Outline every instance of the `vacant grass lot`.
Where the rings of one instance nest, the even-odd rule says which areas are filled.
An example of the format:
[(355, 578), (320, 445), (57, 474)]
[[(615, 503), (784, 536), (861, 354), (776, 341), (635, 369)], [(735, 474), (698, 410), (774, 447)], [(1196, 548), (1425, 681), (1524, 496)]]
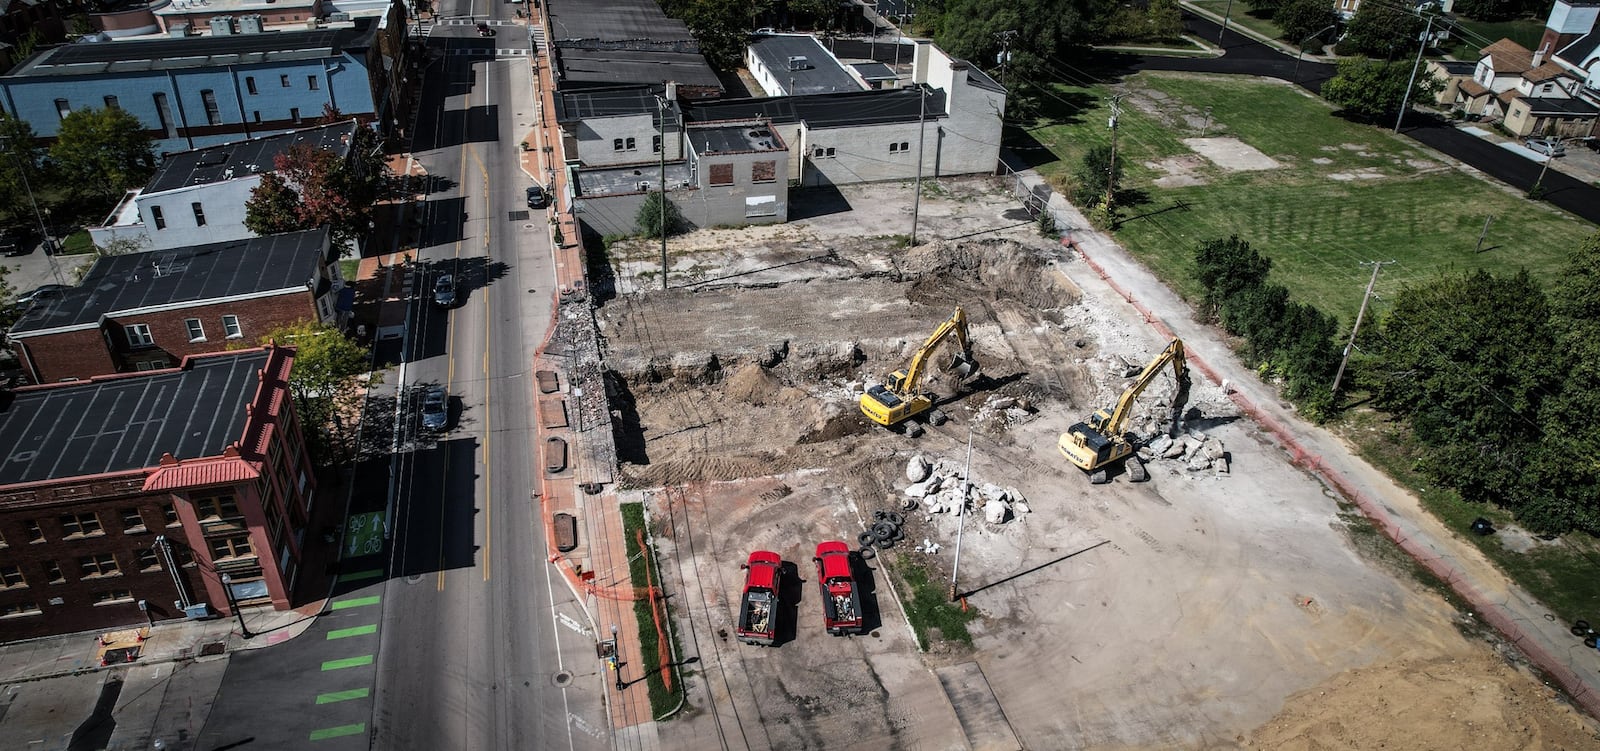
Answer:
[[(1408, 282), (1420, 282), (1443, 272), (1487, 268), (1501, 271), (1524, 267), (1543, 280), (1554, 279), (1567, 253), (1595, 228), (1487, 180), (1455, 170), (1411, 142), (1380, 129), (1335, 118), (1329, 105), (1285, 84), (1250, 78), (1147, 72), (1124, 79), (1118, 146), (1126, 171), (1118, 241), (1186, 297), (1196, 294), (1191, 255), (1196, 242), (1236, 234), (1274, 260), (1272, 279), (1287, 286), (1297, 298), (1338, 316), (1346, 326), (1352, 321), (1371, 271), (1361, 261), (1394, 260), (1378, 280), (1378, 310)], [(1038, 168), (1055, 186), (1070, 195), (1071, 174), (1089, 147), (1109, 141), (1109, 87), (1058, 87), (1043, 123), (1028, 132), (1060, 159)], [(1253, 171), (1227, 171), (1196, 153), (1183, 140), (1200, 136), (1203, 128), (1207, 137), (1230, 136), (1272, 158), (1278, 167)], [(1475, 250), (1486, 217), (1494, 217), (1483, 252)]]
[[(1270, 39), (1278, 39), (1283, 35), (1282, 29), (1272, 22), (1269, 15), (1265, 17), (1254, 15), (1247, 3), (1242, 0), (1234, 1), (1230, 10), (1228, 0), (1191, 0), (1190, 4), (1211, 12), (1220, 18), (1226, 17), (1230, 27), (1236, 25), (1243, 26)], [(1207, 41), (1216, 42), (1215, 37)]]

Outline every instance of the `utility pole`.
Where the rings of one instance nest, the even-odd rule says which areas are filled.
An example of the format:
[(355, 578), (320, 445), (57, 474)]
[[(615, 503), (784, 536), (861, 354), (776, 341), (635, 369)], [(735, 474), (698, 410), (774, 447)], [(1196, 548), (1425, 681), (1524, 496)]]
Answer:
[(658, 105), (660, 112), (659, 130), (660, 180), (660, 222), (659, 226), (661, 246), (661, 283), (663, 292), (668, 289), (668, 267), (669, 263), (667, 249), (667, 190), (665, 157), (667, 138), (665, 127), (668, 111), (668, 104), (665, 96), (657, 95)]
[(1000, 41), (1002, 49), (998, 57), (998, 61), (1001, 67), (1001, 84), (1004, 89), (1007, 85), (1007, 71), (1010, 58), (1009, 48), (1010, 44), (1017, 36), (1019, 32), (1013, 29), (1000, 32), (997, 35)]
[(919, 97), (919, 131), (917, 168), (915, 182), (912, 225), (911, 229), (909, 247), (914, 248), (917, 244), (917, 236), (924, 154), (925, 136), (926, 98), (928, 90), (926, 84), (918, 84)]
[(1114, 197), (1116, 173), (1118, 123), (1120, 115), (1120, 103), (1122, 99), (1122, 94), (1111, 97), (1111, 115), (1108, 124), (1111, 130), (1111, 157), (1108, 164), (1108, 181), (1105, 198), (1105, 204), (1108, 214), (1112, 211), (1114, 204)]
[(1408, 83), (1404, 93), (1399, 113), (1395, 124), (1394, 133), (1398, 134), (1409, 104), (1409, 98), (1420, 64), (1423, 53), (1428, 46), (1428, 42), (1431, 37), (1431, 25), (1434, 17), (1428, 16), (1425, 30), (1420, 41), (1419, 47)]
[(1225, 11), (1225, 15), (1218, 38), (1218, 44), (1222, 45), (1224, 36), (1227, 30), (1230, 17), (1231, 17), (1231, 10), (1232, 0), (1228, 0)]
[(1373, 272), (1365, 291), (1362, 304), (1358, 311), (1358, 315), (1353, 325), (1351, 335), (1343, 354), (1332, 388), (1333, 394), (1337, 399), (1343, 374), (1353, 347), (1355, 339), (1369, 302), (1379, 272), (1384, 265), (1396, 263), (1396, 260), (1364, 262), (1362, 265), (1373, 265)]
[(1541, 187), (1544, 178), (1548, 170), (1550, 163), (1556, 159), (1558, 153), (1562, 153), (1562, 137), (1549, 138), (1550, 145), (1549, 149), (1550, 153), (1546, 155), (1539, 176), (1534, 184), (1535, 188)]

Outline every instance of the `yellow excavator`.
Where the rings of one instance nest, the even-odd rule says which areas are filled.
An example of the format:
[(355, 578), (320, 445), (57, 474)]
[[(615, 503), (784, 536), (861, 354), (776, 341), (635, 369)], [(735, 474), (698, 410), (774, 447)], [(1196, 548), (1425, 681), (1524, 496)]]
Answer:
[[(908, 368), (891, 373), (886, 384), (870, 386), (860, 398), (860, 409), (869, 419), (883, 426), (895, 426), (925, 412), (929, 413), (929, 421), (936, 425), (944, 421), (944, 415), (936, 409), (933, 395), (920, 391), (920, 383), (925, 373), (929, 359), (947, 338), (954, 336), (961, 349), (946, 369), (963, 379), (978, 375), (980, 368), (972, 353), (965, 312), (958, 306), (953, 315), (939, 326), (914, 354)], [(909, 436), (915, 437), (922, 432), (922, 426), (912, 423), (905, 426)]]
[(1172, 406), (1171, 429), (1175, 431), (1188, 393), (1189, 379), (1182, 341), (1175, 339), (1138, 374), (1134, 382), (1124, 391), (1113, 410), (1099, 409), (1086, 421), (1075, 424), (1058, 439), (1058, 450), (1073, 464), (1090, 474), (1091, 484), (1102, 484), (1109, 481), (1109, 467), (1119, 461), (1125, 461), (1131, 482), (1142, 482), (1148, 479), (1148, 475), (1125, 431), (1134, 401), (1149, 385), (1167, 364), (1171, 364), (1177, 387)]

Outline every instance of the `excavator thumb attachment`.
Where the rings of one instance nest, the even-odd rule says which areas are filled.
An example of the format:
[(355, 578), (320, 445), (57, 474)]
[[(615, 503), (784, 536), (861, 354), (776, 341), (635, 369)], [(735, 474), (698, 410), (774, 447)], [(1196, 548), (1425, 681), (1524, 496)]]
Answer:
[(976, 375), (980, 372), (980, 366), (974, 358), (960, 354), (956, 354), (948, 370), (956, 374), (962, 379), (966, 379)]

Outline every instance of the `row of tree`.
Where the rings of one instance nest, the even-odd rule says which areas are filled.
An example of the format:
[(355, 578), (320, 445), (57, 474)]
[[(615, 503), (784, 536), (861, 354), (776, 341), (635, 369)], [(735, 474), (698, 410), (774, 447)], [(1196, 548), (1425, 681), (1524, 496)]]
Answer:
[(37, 200), (40, 194), (59, 194), (69, 202), (94, 204), (97, 212), (101, 205), (119, 198), (125, 190), (142, 185), (153, 174), (156, 163), (151, 140), (137, 118), (116, 106), (95, 109), (77, 109), (63, 116), (56, 139), (48, 148), (44, 147), (27, 121), (0, 113), (0, 148), (7, 152), (0, 162), (0, 201), (4, 201), (12, 222), (32, 221), (28, 192), (33, 191)]
[(1225, 330), (1246, 340), (1243, 354), (1264, 375), (1281, 378), (1286, 396), (1299, 402), (1306, 413), (1317, 420), (1327, 415), (1334, 404), (1331, 384), (1341, 351), (1335, 340), (1339, 330), (1337, 319), (1313, 306), (1291, 300), (1287, 287), (1267, 281), (1272, 262), (1237, 236), (1201, 242), (1195, 250), (1196, 276), (1202, 287), (1201, 313), (1210, 320), (1217, 321)]
[(1600, 233), (1573, 249), (1558, 282), (1546, 289), (1524, 271), (1497, 274), (1483, 271), (1447, 275), (1403, 290), (1371, 337), (1363, 337), (1358, 381), (1373, 394), (1376, 406), (1406, 419), (1424, 450), (1417, 467), (1435, 480), (1453, 487), (1467, 500), (1496, 503), (1513, 511), (1523, 524), (1539, 532), (1558, 533), (1576, 529), (1600, 535), (1600, 463), (1594, 458), (1600, 439), (1600, 291)]

